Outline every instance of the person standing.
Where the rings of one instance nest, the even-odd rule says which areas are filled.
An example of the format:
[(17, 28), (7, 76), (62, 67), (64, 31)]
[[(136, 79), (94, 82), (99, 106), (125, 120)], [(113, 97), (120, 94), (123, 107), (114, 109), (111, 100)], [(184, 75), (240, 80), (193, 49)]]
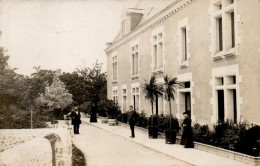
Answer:
[(78, 109), (78, 113), (76, 112), (77, 108), (76, 106), (72, 112), (71, 112), (70, 116), (72, 120), (73, 130), (74, 128), (74, 134), (79, 134), (79, 126), (81, 122), (80, 117), (80, 113)]
[(131, 136), (129, 137), (134, 138), (135, 137), (134, 126), (135, 126), (136, 118), (136, 113), (134, 109), (133, 111), (133, 106), (129, 106), (130, 112), (131, 112), (129, 120), (129, 123), (131, 131)]
[[(79, 129), (81, 122), (81, 115), (79, 110), (77, 110), (76, 121), (76, 134), (79, 134)], [(78, 109), (77, 107), (76, 109)]]
[(181, 139), (181, 145), (184, 145), (185, 148), (193, 148), (194, 146), (193, 139), (193, 135), (191, 125), (191, 119), (188, 113), (189, 112), (184, 112), (183, 114), (185, 118), (182, 124), (183, 130), (182, 136)]

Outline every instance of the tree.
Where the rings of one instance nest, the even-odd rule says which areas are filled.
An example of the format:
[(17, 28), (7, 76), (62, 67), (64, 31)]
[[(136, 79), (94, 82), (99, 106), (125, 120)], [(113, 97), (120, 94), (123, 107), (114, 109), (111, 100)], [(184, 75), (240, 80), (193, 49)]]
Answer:
[(58, 77), (56, 76), (55, 75), (52, 85), (48, 86), (45, 88), (45, 92), (40, 94), (40, 95), (37, 99), (37, 103), (40, 105), (46, 106), (47, 107), (49, 112), (53, 115), (56, 110), (60, 110), (64, 109), (73, 102), (72, 97), (72, 96), (65, 87), (64, 83), (60, 81)]
[(8, 109), (11, 104), (16, 104), (18, 99), (17, 92), (15, 87), (17, 82), (16, 79), (18, 75), (15, 73), (14, 69), (13, 69), (8, 66), (8, 62), (9, 56), (5, 55), (4, 50), (4, 48), (0, 47), (0, 108), (6, 107)]
[(59, 77), (61, 81), (65, 83), (66, 87), (67, 90), (68, 88), (68, 92), (72, 94), (73, 95), (73, 99), (74, 105), (81, 105), (83, 104), (87, 101), (87, 97), (86, 92), (87, 91), (86, 87), (87, 85), (86, 80), (83, 76), (76, 72), (72, 72), (74, 73), (64, 73)]
[(78, 69), (78, 73), (85, 78), (86, 88), (86, 98), (91, 104), (91, 115), (90, 122), (97, 122), (97, 118), (96, 115), (98, 108), (99, 103), (104, 99), (107, 97), (107, 93), (106, 84), (107, 84), (106, 77), (106, 73), (104, 73), (101, 71), (102, 67), (102, 63), (100, 63), (96, 62), (93, 67), (94, 68), (88, 68)]
[(172, 129), (172, 119), (171, 104), (171, 100), (175, 101), (175, 94), (176, 90), (179, 86), (180, 85), (179, 82), (178, 82), (176, 77), (174, 78), (172, 78), (167, 75), (165, 76), (164, 77), (164, 85), (163, 83), (165, 98), (169, 103), (170, 117), (170, 129)]
[(54, 79), (54, 77), (56, 73), (56, 71), (41, 69), (39, 65), (38, 67), (32, 67), (36, 70), (32, 75), (31, 73), (31, 78), (28, 78), (28, 81), (26, 98), (29, 102), (33, 102), (41, 93), (44, 93), (46, 86), (48, 86), (52, 84)]
[(156, 83), (156, 77), (154, 76), (152, 76), (148, 84), (146, 80), (145, 79), (146, 83), (143, 86), (143, 92), (145, 95), (145, 99), (149, 100), (151, 104), (152, 112), (152, 126), (154, 125), (153, 120), (154, 113), (153, 111), (153, 107), (154, 101), (158, 98), (156, 97), (161, 96), (163, 95), (162, 91), (163, 91), (162, 87)]

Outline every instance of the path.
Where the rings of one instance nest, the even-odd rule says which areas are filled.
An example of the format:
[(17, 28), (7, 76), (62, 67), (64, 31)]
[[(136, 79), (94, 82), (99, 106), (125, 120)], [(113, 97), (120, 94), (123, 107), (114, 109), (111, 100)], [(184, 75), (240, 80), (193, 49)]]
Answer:
[(84, 122), (80, 127), (80, 134), (73, 137), (73, 142), (86, 156), (88, 166), (102, 166), (106, 165), (117, 166), (124, 166), (128, 165), (130, 166), (143, 165), (150, 166), (148, 165), (161, 166), (165, 166), (169, 165), (176, 166), (182, 166), (187, 164), (183, 162), (170, 157), (158, 152), (154, 151), (139, 144), (137, 144), (127, 139), (98, 128), (90, 125)]

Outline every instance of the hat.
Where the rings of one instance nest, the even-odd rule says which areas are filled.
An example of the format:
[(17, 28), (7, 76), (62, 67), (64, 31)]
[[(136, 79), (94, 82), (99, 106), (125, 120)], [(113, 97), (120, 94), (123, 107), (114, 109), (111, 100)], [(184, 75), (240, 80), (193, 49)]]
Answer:
[(188, 116), (189, 114), (190, 113), (186, 111), (182, 113), (184, 114), (183, 115), (187, 114)]

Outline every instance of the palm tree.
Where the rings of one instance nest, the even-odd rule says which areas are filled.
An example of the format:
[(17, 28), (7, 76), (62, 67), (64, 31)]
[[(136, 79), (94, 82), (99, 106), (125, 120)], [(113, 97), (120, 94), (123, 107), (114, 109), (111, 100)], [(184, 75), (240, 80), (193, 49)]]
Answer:
[(169, 102), (170, 118), (170, 131), (172, 128), (172, 121), (171, 104), (171, 100), (175, 101), (175, 97), (176, 89), (179, 87), (180, 83), (178, 82), (176, 76), (175, 78), (171, 78), (171, 77), (167, 75), (165, 76), (164, 77), (164, 85), (163, 83), (164, 87), (165, 99)]
[[(159, 97), (157, 96), (162, 96), (163, 93), (161, 92), (163, 91), (162, 86), (158, 85), (156, 82), (156, 77), (154, 76), (152, 76), (149, 83), (145, 83), (143, 87), (143, 91), (145, 95), (145, 98), (150, 101), (152, 110), (152, 127), (153, 125), (153, 118), (154, 114), (153, 109), (153, 105), (154, 101)], [(147, 82), (146, 79), (145, 81)]]

